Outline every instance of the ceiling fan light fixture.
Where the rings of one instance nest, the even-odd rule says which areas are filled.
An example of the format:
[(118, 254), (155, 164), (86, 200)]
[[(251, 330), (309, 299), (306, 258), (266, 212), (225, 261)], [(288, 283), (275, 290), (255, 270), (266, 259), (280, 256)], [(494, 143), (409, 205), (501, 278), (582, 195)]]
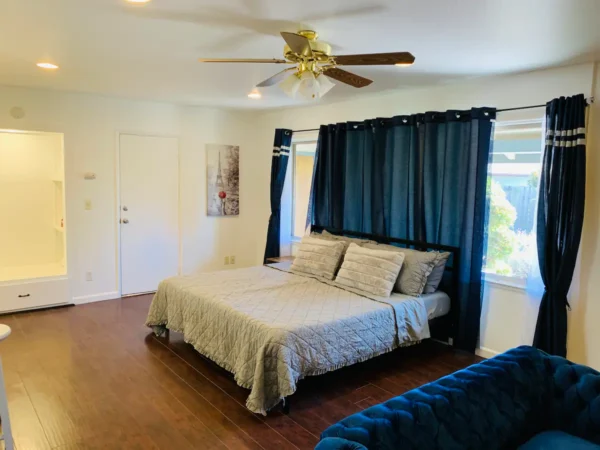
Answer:
[(322, 74), (315, 75), (315, 73), (307, 70), (299, 74), (295, 72), (278, 85), (290, 98), (300, 98), (309, 101), (319, 99), (332, 89), (336, 85), (328, 77)]
[(315, 75), (312, 71), (307, 70), (303, 72), (300, 77), (300, 84), (297, 91), (298, 96), (306, 100), (315, 100), (320, 98), (319, 89), (320, 87)]
[(263, 96), (257, 88), (255, 88), (248, 94), (248, 98), (255, 99), (259, 99)]
[(287, 95), (292, 98), (295, 98), (299, 87), (301, 83), (300, 79), (296, 73), (293, 73), (278, 85), (283, 91)]
[(319, 95), (320, 99), (322, 97), (330, 91), (336, 84), (331, 81), (329, 77), (328, 78), (325, 74), (321, 74), (317, 77), (317, 81), (319, 84)]

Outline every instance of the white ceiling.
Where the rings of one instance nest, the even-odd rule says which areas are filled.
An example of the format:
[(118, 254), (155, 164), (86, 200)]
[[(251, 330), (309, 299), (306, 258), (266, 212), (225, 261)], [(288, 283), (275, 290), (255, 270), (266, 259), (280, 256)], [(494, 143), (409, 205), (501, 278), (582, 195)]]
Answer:
[[(241, 108), (261, 108), (291, 105), (299, 102), (287, 98), (277, 87), (264, 89), (261, 101), (248, 99), (247, 94), (255, 84), (281, 70), (281, 66), (262, 64), (202, 64), (197, 62), (198, 57), (281, 57), (283, 46), (279, 31), (297, 31), (302, 28), (316, 29), (323, 40), (330, 42), (337, 54), (402, 51), (411, 51), (416, 57), (416, 64), (409, 68), (385, 67), (358, 67), (350, 69), (375, 81), (371, 86), (359, 90), (343, 85), (336, 86), (322, 101), (331, 101), (396, 88), (440, 83), (462, 77), (507, 73), (596, 60), (600, 54), (600, 0), (201, 0), (154, 0), (145, 6), (134, 6), (122, 0), (0, 0), (0, 84), (44, 88), (165, 101), (194, 105), (208, 105)], [(49, 73), (35, 67), (36, 62), (49, 59), (61, 66), (60, 71)]]

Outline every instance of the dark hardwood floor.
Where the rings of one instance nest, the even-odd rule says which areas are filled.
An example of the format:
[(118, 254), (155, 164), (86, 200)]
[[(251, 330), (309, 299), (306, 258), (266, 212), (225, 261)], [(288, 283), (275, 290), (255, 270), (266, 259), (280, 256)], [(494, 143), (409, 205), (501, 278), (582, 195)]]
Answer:
[(175, 332), (168, 338), (157, 338), (143, 325), (151, 297), (141, 296), (67, 308), (1, 316), (0, 321), (12, 327), (12, 335), (0, 344), (0, 353), (3, 362), (14, 438), (18, 450), (41, 449), (73, 450), (78, 449), (297, 449), (314, 448), (324, 428), (346, 416), (474, 363), (480, 359), (432, 342), (396, 351), (361, 364), (300, 382), (288, 416), (278, 408), (265, 417), (251, 413), (244, 406), (248, 391), (236, 385), (231, 375), (202, 357)]

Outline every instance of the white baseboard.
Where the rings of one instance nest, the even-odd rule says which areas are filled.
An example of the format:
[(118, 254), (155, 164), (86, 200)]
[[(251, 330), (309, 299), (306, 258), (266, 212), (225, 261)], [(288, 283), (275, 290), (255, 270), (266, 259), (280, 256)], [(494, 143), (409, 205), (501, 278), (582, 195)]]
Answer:
[(485, 347), (480, 347), (475, 350), (475, 355), (488, 359), (486, 358), (491, 358), (501, 353), (501, 352), (496, 351)]
[(111, 291), (113, 292), (108, 292), (90, 295), (81, 296), (73, 297), (73, 304), (78, 305), (95, 302), (120, 298), (119, 291)]

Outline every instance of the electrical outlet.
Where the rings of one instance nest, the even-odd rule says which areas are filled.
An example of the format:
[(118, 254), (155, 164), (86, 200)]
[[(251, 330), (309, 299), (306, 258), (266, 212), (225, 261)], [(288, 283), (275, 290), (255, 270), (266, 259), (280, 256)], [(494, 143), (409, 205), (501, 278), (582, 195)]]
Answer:
[(92, 274), (93, 273), (88, 271), (87, 273), (86, 271), (86, 281), (92, 281), (93, 279)]
[(236, 257), (237, 256), (234, 255), (230, 256), (230, 264), (236, 264)]
[(231, 264), (230, 263), (230, 258), (229, 256), (225, 256), (224, 260), (224, 264), (227, 265)]
[(92, 201), (90, 199), (86, 199), (84, 203), (84, 206), (85, 210), (92, 210)]

